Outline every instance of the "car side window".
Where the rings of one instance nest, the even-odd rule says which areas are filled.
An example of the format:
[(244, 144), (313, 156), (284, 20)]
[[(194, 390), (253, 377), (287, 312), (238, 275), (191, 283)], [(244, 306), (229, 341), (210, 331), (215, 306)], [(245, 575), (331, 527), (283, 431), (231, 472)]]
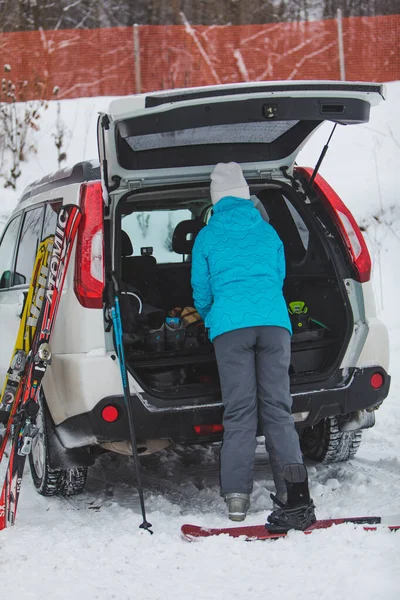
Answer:
[(41, 238), (42, 227), (44, 212), (44, 206), (41, 206), (25, 213), (21, 234), (19, 242), (17, 258), (14, 281), (14, 285), (18, 285), (29, 284), (31, 277), (35, 259)]
[(62, 205), (62, 200), (49, 203), (46, 206), (45, 216), (44, 220), (42, 236), (42, 240), (46, 239), (49, 235), (54, 235), (56, 230), (57, 220), (58, 213)]
[(21, 220), (21, 216), (19, 215), (10, 222), (5, 231), (0, 246), (0, 289), (7, 289), (12, 285), (13, 275), (13, 268), (14, 252), (16, 244)]

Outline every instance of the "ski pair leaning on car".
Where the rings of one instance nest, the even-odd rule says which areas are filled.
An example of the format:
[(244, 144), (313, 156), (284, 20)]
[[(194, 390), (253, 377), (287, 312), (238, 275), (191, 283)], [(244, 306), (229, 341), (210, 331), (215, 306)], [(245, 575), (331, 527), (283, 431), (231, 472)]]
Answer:
[(8, 440), (11, 439), (11, 443), (4, 481), (0, 491), (0, 530), (13, 525), (15, 521), (26, 457), (31, 451), (33, 437), (38, 434), (36, 419), (39, 409), (39, 397), (42, 380), (51, 361), (51, 352), (49, 344), (57, 313), (68, 265), (81, 217), (81, 209), (74, 205), (64, 205), (59, 212), (55, 234), (42, 241), (38, 249), (29, 286), (21, 316), (21, 321), (10, 365), (0, 399), (0, 422), (6, 426), (4, 436), (0, 436), (0, 463), (3, 458)]
[(292, 402), (289, 377), (291, 325), (282, 289), (285, 276), (285, 261), (283, 245), (276, 231), (268, 222), (263, 207), (251, 202), (249, 189), (239, 164), (231, 162), (217, 164), (211, 175), (210, 193), (213, 206), (213, 213), (207, 226), (200, 231), (194, 245), (192, 257), (192, 284), (195, 307), (203, 319), (216, 353), (224, 410), (223, 420), (224, 430), (220, 464), (221, 494), (227, 503), (229, 518), (234, 521), (244, 520), (250, 504), (250, 495), (252, 491), (257, 428), (259, 418), (271, 464), (277, 495), (271, 494), (275, 509), (268, 518), (268, 530), (277, 532), (292, 529), (305, 529), (316, 521), (314, 504), (309, 493), (308, 479), (291, 410)]

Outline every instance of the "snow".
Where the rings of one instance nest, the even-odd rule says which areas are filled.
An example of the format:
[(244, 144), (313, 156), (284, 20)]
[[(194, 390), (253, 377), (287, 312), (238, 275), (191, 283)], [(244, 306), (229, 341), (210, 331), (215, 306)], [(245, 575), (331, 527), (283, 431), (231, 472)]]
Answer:
[[(400, 535), (382, 530), (372, 533), (344, 525), (308, 536), (293, 531), (284, 541), (251, 543), (225, 536), (189, 543), (181, 539), (179, 528), (185, 522), (214, 526), (229, 526), (218, 483), (218, 446), (173, 447), (142, 459), (147, 516), (155, 528), (152, 536), (138, 528), (141, 521), (138, 494), (132, 485), (133, 471), (129, 458), (106, 454), (91, 468), (85, 493), (70, 499), (40, 497), (34, 490), (28, 471), (23, 483), (16, 526), (0, 533), (0, 572), (2, 576), (2, 599), (16, 594), (23, 599), (47, 599), (124, 600), (140, 598), (146, 600), (197, 598), (203, 600), (226, 598), (253, 599), (259, 597), (305, 600), (348, 598), (355, 600), (394, 600), (400, 597)], [(307, 462), (313, 496), (319, 518), (343, 516), (400, 514), (400, 344), (399, 279), (400, 203), (395, 177), (400, 157), (400, 83), (388, 84), (388, 101), (372, 111), (369, 125), (337, 129), (321, 170), (364, 226), (374, 262), (373, 280), (379, 314), (390, 330), (392, 390), (377, 414), (377, 426), (363, 433), (363, 442), (355, 460), (327, 466)], [(62, 115), (71, 134), (68, 141), (68, 162), (96, 157), (96, 112), (107, 107), (107, 97), (62, 101)], [(57, 168), (51, 131), (56, 118), (56, 105), (51, 103), (40, 128), (38, 151), (24, 168), (19, 188)], [(247, 524), (263, 523), (272, 505), (269, 494), (273, 490), (272, 475), (261, 444), (256, 454), (255, 485)], [(299, 164), (314, 165), (331, 129), (327, 125), (308, 143), (298, 160)], [(4, 190), (1, 223), (15, 202), (15, 193)]]

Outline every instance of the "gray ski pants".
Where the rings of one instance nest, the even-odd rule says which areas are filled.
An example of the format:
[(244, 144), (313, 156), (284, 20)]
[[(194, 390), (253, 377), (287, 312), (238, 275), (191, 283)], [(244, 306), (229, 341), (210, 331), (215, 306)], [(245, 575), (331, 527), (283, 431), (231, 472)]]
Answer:
[(253, 471), (255, 455), (257, 426), (259, 420), (269, 456), (278, 498), (285, 499), (286, 489), (282, 474), (283, 467), (287, 464), (303, 463), (299, 440), (291, 413), (292, 400), (289, 385), (290, 345), (290, 334), (284, 327), (260, 326), (239, 329), (217, 336), (214, 341), (220, 379), (224, 409), (223, 423), (224, 431), (220, 462), (221, 493), (225, 494), (230, 492), (251, 493), (253, 485)]

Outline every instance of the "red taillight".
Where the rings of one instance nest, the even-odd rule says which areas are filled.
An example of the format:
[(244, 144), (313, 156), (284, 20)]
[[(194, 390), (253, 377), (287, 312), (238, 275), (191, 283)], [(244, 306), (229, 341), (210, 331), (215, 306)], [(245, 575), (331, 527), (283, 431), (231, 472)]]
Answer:
[(203, 436), (222, 432), (223, 430), (223, 425), (221, 424), (205, 424), (203, 425), (196, 425), (194, 426), (194, 430), (197, 435), (201, 435)]
[[(349, 255), (358, 275), (357, 279), (362, 283), (370, 280), (371, 272), (371, 259), (364, 239), (360, 229), (352, 214), (329, 184), (317, 173), (313, 186), (318, 195), (324, 203), (339, 230), (346, 245)], [(302, 174), (309, 180), (312, 174), (312, 169), (297, 167), (296, 171)]]
[(83, 213), (80, 226), (77, 244), (75, 267), (75, 293), (81, 305), (87, 308), (102, 308), (104, 281), (103, 212), (103, 200), (101, 182), (96, 182), (81, 185), (80, 205)]
[(101, 415), (104, 421), (111, 423), (116, 421), (119, 415), (119, 411), (118, 410), (115, 406), (111, 405), (106, 405), (102, 410)]
[(377, 372), (371, 376), (370, 381), (371, 386), (375, 389), (377, 389), (381, 388), (384, 382), (384, 378), (382, 374)]

